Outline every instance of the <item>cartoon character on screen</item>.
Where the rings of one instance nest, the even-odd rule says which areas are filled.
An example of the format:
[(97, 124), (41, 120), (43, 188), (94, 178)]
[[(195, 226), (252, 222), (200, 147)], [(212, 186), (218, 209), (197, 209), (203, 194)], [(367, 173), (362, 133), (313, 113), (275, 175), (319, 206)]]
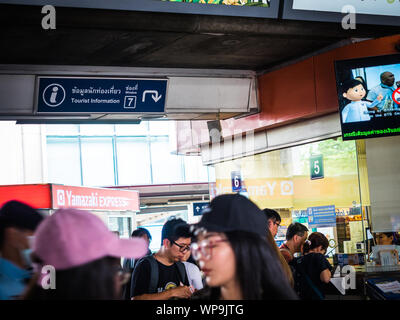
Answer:
[(342, 110), (342, 122), (345, 123), (354, 122), (369, 121), (371, 118), (369, 114), (368, 108), (372, 108), (378, 104), (384, 96), (380, 95), (372, 102), (361, 100), (366, 96), (366, 91), (363, 85), (359, 80), (352, 79), (345, 82), (342, 87), (342, 93), (343, 97), (350, 101)]

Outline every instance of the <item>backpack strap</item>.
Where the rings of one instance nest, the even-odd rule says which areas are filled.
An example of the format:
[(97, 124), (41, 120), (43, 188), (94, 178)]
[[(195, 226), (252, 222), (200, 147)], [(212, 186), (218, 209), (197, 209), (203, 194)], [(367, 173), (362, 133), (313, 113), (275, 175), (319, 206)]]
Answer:
[(150, 279), (148, 293), (153, 294), (153, 293), (157, 293), (157, 288), (159, 276), (159, 271), (157, 262), (153, 255), (152, 254), (142, 258), (148, 261), (150, 265)]
[(179, 273), (180, 279), (183, 284), (188, 283), (188, 280), (185, 265), (180, 261), (176, 262), (175, 263), (178, 269)]

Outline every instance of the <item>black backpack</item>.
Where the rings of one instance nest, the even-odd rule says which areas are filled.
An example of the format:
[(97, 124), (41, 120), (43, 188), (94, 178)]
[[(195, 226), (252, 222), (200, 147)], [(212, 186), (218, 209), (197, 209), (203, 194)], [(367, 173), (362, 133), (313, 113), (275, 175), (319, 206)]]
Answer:
[[(159, 270), (157, 262), (153, 255), (153, 254), (144, 257), (139, 260), (137, 264), (135, 264), (135, 268), (140, 263), (145, 260), (149, 261), (150, 267), (150, 280), (149, 284), (148, 291), (147, 293), (152, 294), (157, 293), (157, 288), (159, 276)], [(185, 267), (183, 263), (179, 261), (174, 263), (176, 267), (177, 267), (181, 282), (187, 284), (188, 280)], [(131, 279), (131, 285), (133, 284), (133, 280), (132, 282), (133, 277), (134, 271), (133, 271)], [(132, 291), (132, 286), (130, 291), (131, 293)]]
[(298, 296), (302, 299), (310, 299), (311, 297), (315, 300), (322, 300), (324, 299), (323, 295), (319, 289), (315, 285), (307, 274), (304, 269), (304, 256), (298, 258), (294, 258), (289, 264), (292, 271), (294, 282), (294, 289)]

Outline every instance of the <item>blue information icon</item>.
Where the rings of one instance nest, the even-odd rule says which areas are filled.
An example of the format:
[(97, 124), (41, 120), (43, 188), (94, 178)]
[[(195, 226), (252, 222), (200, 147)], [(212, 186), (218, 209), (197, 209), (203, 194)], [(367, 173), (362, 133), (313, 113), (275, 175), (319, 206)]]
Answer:
[(43, 101), (47, 106), (52, 107), (56, 107), (60, 105), (64, 102), (66, 95), (65, 89), (61, 85), (56, 83), (52, 83), (45, 88), (42, 95)]

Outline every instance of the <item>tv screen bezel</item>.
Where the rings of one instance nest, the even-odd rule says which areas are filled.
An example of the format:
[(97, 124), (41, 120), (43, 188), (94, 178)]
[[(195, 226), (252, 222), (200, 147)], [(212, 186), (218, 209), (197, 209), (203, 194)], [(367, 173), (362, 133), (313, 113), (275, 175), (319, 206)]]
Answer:
[[(363, 130), (369, 131), (374, 130), (387, 130), (391, 124), (396, 123), (396, 118), (398, 121), (397, 127), (400, 127), (400, 116), (393, 116), (389, 118), (375, 119), (376, 118), (367, 121), (347, 123), (343, 123), (342, 118), (341, 92), (340, 87), (341, 81), (345, 80), (342, 76), (344, 70), (350, 70), (360, 68), (365, 68), (383, 65), (387, 65), (400, 64), (400, 53), (386, 55), (372, 56), (359, 58), (342, 60), (335, 60), (334, 63), (338, 108), (340, 119), (342, 138), (344, 140), (350, 140), (365, 139), (381, 137), (395, 136), (400, 135), (400, 132), (389, 132), (378, 134), (347, 136), (345, 138), (344, 134), (349, 132), (349, 127), (358, 127), (358, 131)], [(382, 127), (384, 123), (387, 124), (387, 128)], [(395, 78), (396, 82), (400, 80)], [(399, 113), (400, 111), (400, 105), (399, 107)]]

